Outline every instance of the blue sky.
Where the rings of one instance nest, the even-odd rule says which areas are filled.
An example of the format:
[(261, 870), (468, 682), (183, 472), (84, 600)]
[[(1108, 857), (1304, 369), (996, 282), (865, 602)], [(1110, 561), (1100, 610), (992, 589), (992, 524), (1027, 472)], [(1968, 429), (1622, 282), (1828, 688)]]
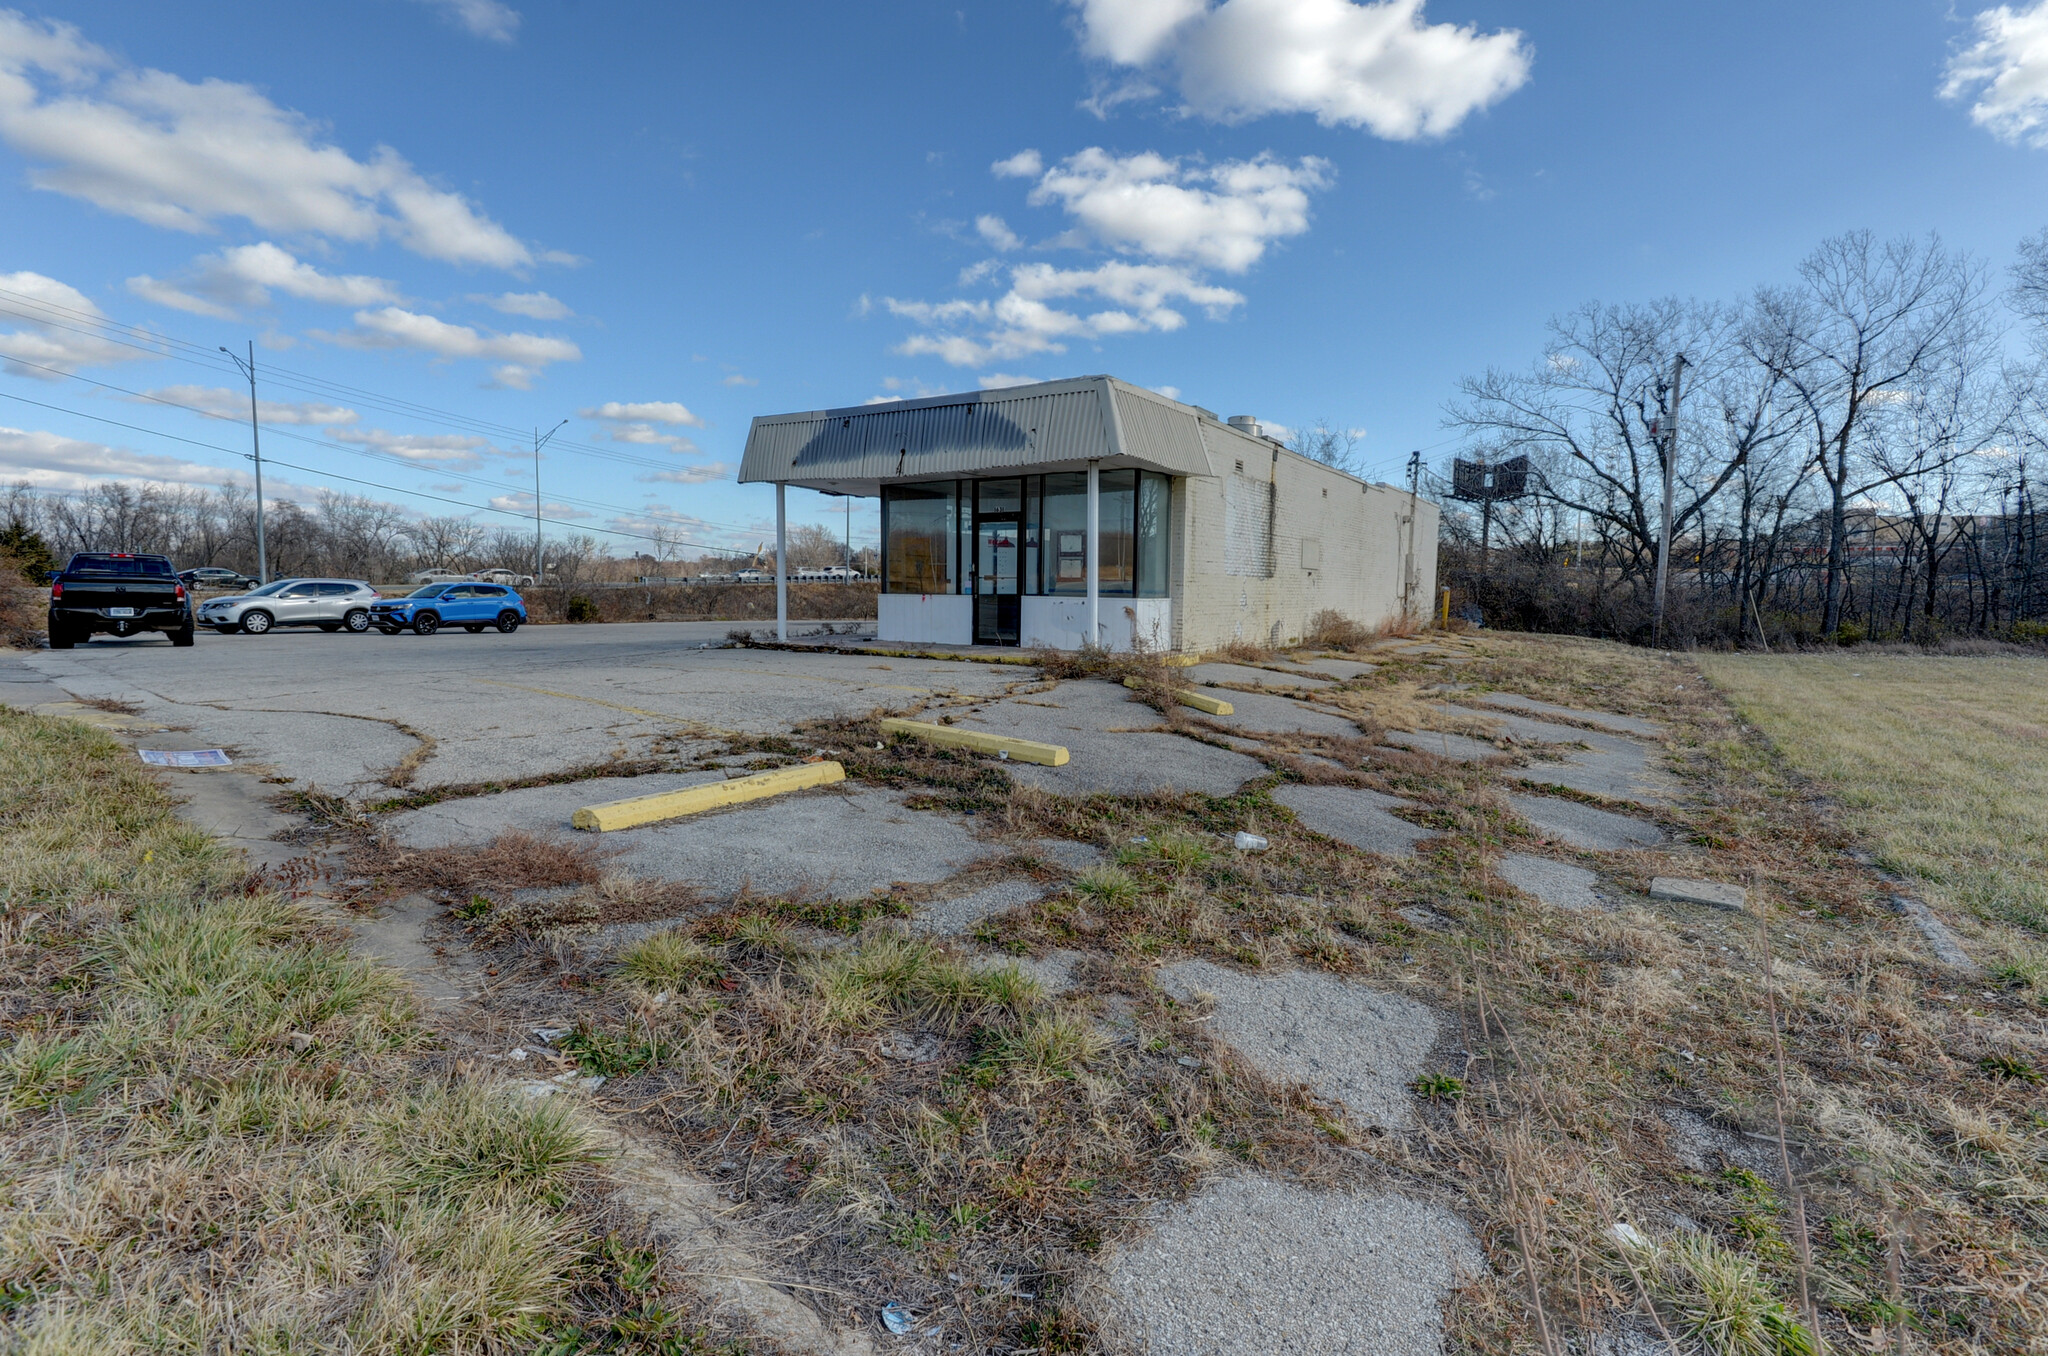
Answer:
[[(2020, 237), (2048, 225), (2041, 141), (2048, 126), (2048, 0), (1987, 10), (1926, 0), (1840, 5), (1538, 5), (1472, 0), (1012, 0), (1005, 4), (691, 6), (559, 0), (295, 0), (295, 4), (74, 2), (0, 14), (0, 394), (0, 476), (65, 491), (111, 474), (197, 484), (243, 474), (246, 431), (163, 402), (233, 411), (236, 373), (194, 359), (248, 341), (297, 388), (266, 382), (280, 493), (357, 490), (428, 513), (492, 503), (530, 514), (533, 466), (510, 432), (570, 420), (541, 467), (551, 521), (750, 547), (771, 523), (771, 492), (731, 481), (751, 415), (1026, 379), (1108, 371), (1225, 413), (1360, 429), (1367, 474), (1394, 479), (1410, 448), (1447, 449), (1441, 409), (1461, 375), (1532, 359), (1548, 315), (1587, 300), (1728, 296), (1783, 279), (1819, 238), (1847, 229), (1940, 234), (2002, 268)], [(154, 355), (110, 341), (83, 313), (193, 345)], [(797, 519), (839, 522), (838, 502), (793, 491)], [(860, 503), (853, 532), (873, 537), (873, 504)]]

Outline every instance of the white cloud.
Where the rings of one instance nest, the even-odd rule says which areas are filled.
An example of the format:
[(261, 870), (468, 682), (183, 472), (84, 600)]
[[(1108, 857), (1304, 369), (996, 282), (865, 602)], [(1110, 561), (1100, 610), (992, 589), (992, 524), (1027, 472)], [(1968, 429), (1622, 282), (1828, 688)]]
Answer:
[(680, 403), (669, 401), (625, 402), (613, 401), (579, 411), (581, 416), (588, 419), (643, 421), (694, 427), (709, 427), (704, 421)]
[[(0, 305), (12, 321), (23, 322), (24, 328), (0, 333), (0, 368), (14, 375), (56, 380), (59, 373), (152, 357), (147, 351), (100, 337), (88, 330), (95, 321), (104, 322), (106, 317), (92, 301), (72, 287), (38, 273), (25, 271), (0, 275)], [(31, 363), (57, 370), (52, 372), (25, 365)]]
[(544, 291), (523, 293), (508, 292), (494, 297), (488, 296), (472, 297), (500, 312), (537, 320), (557, 320), (567, 318), (574, 314), (569, 306)]
[(527, 333), (491, 334), (392, 305), (358, 312), (353, 316), (356, 328), (331, 335), (315, 335), (346, 346), (366, 349), (407, 348), (433, 353), (441, 358), (498, 360), (536, 371), (550, 363), (581, 360), (580, 348), (566, 339)]
[(731, 387), (750, 387), (759, 385), (758, 379), (746, 376), (739, 373), (732, 373), (721, 379), (721, 384)]
[(1327, 161), (1308, 156), (1293, 165), (1269, 155), (1205, 167), (1145, 152), (1121, 158), (1099, 148), (1088, 148), (1045, 172), (1028, 200), (1035, 205), (1059, 203), (1107, 247), (1161, 259), (1182, 260), (1239, 273), (1258, 261), (1270, 242), (1308, 230), (1310, 192), (1328, 186), (1334, 174)]
[(976, 227), (979, 234), (991, 247), (1000, 251), (1012, 251), (1022, 247), (1024, 241), (1010, 229), (1001, 216), (990, 214), (984, 214), (976, 218)]
[(493, 369), (490, 380), (482, 385), (487, 389), (529, 391), (540, 374), (537, 369), (519, 364), (504, 364)]
[(233, 308), (196, 295), (172, 283), (145, 275), (127, 278), (126, 287), (130, 293), (154, 304), (188, 313), (224, 320), (238, 319), (238, 314)]
[[(1049, 168), (1035, 151), (998, 163), (997, 173), (1013, 176), (1027, 155), (1039, 178), (1028, 199), (1034, 205), (1058, 205), (1080, 224), (1051, 243), (1070, 246), (1098, 245), (1136, 259), (1113, 259), (1094, 267), (1064, 269), (1040, 262), (1009, 267), (1005, 294), (995, 299), (964, 297), (938, 302), (886, 298), (887, 309), (922, 326), (897, 351), (972, 367), (1065, 350), (1070, 343), (1144, 332), (1171, 332), (1188, 323), (1181, 306), (1199, 307), (1213, 320), (1246, 303), (1242, 293), (1209, 282), (1205, 269), (1241, 274), (1259, 261), (1274, 242), (1308, 230), (1310, 195), (1333, 178), (1328, 163), (1310, 156), (1292, 164), (1268, 155), (1209, 166), (1147, 153), (1121, 157), (1091, 147)], [(1002, 265), (986, 260), (960, 272), (959, 285), (968, 288), (1003, 272)]]
[[(252, 482), (247, 472), (70, 438), (49, 432), (0, 427), (0, 477), (11, 483), (25, 482), (37, 489), (62, 492), (80, 492), (111, 479), (160, 485), (214, 487), (229, 483), (247, 488)], [(266, 478), (266, 500), (292, 496), (312, 497), (307, 488)]]
[(608, 433), (609, 439), (614, 442), (645, 446), (657, 446), (681, 455), (695, 454), (701, 449), (685, 435), (664, 432), (647, 422), (613, 424)]
[(126, 280), (129, 292), (164, 306), (219, 318), (234, 318), (236, 306), (267, 306), (272, 289), (313, 302), (359, 308), (402, 301), (394, 283), (367, 275), (328, 275), (270, 242), (229, 248), (195, 260), (190, 276), (166, 282), (143, 275)]
[(439, 435), (400, 434), (372, 428), (368, 429), (328, 429), (329, 435), (339, 442), (411, 461), (466, 466), (479, 465), (479, 453), (493, 449), (489, 440), (480, 436), (447, 434)]
[(523, 17), (500, 0), (420, 0), (444, 12), (447, 17), (478, 38), (510, 44), (515, 38)]
[(1973, 20), (1978, 42), (1953, 56), (1940, 94), (1949, 100), (1975, 95), (1970, 111), (1972, 121), (2006, 142), (2048, 148), (2048, 0), (2039, 0), (2030, 8), (2002, 5), (1980, 12)]
[(683, 426), (708, 427), (705, 421), (679, 402), (668, 401), (612, 402), (579, 410), (581, 417), (603, 421), (609, 426), (607, 435), (611, 441), (644, 446), (657, 446), (680, 455), (694, 455), (701, 449), (688, 437), (664, 430)]
[[(165, 402), (199, 410), (226, 419), (245, 423), (249, 416), (248, 392), (190, 385), (174, 385), (152, 389), (136, 399), (152, 402)], [(291, 402), (258, 400), (258, 416), (263, 424), (324, 427), (356, 423), (359, 417), (355, 410), (314, 402)]]
[(33, 164), (29, 182), (165, 229), (205, 233), (223, 218), (243, 218), (262, 230), (320, 235), (360, 244), (391, 237), (420, 255), (451, 262), (517, 269), (535, 261), (529, 248), (458, 193), (435, 186), (389, 146), (361, 160), (324, 139), (322, 128), (245, 84), (210, 79), (196, 84), (164, 72), (130, 66), (85, 39), (75, 26), (0, 11), (0, 137)]
[(979, 376), (978, 383), (981, 389), (989, 390), (1037, 384), (1041, 379), (1036, 377), (999, 373), (990, 373)]
[[(1109, 262), (1092, 269), (1060, 269), (1040, 262), (1013, 267), (1008, 291), (997, 300), (959, 299), (937, 304), (886, 299), (890, 310), (928, 328), (907, 340), (897, 350), (905, 355), (934, 355), (953, 365), (976, 367), (1035, 354), (1066, 352), (1067, 342), (1142, 332), (1168, 332), (1184, 327), (1187, 318), (1168, 303), (1183, 302), (1199, 306), (1216, 319), (1246, 300), (1240, 293), (1209, 284), (1193, 271), (1175, 265)], [(1063, 309), (1050, 302), (1092, 298), (1110, 304), (1098, 310)]]
[(732, 475), (732, 468), (726, 463), (718, 462), (697, 466), (648, 472), (635, 477), (638, 481), (651, 483), (703, 484), (726, 479)]
[[(1177, 86), (1185, 112), (1230, 123), (1275, 113), (1312, 113), (1323, 125), (1363, 126), (1382, 138), (1405, 140), (1449, 134), (1468, 116), (1518, 89), (1528, 78), (1532, 52), (1516, 29), (1482, 34), (1472, 26), (1424, 22), (1422, 0), (1186, 0), (1071, 0), (1079, 11), (1084, 51), (1112, 66), (1169, 80)], [(1095, 101), (1099, 110), (1145, 91), (1126, 89)]]
[(1162, 385), (1149, 388), (1165, 396), (1169, 399), (1179, 401), (1182, 394), (1181, 388), (1171, 385)]
[[(492, 496), (487, 502), (492, 508), (531, 518), (534, 512), (535, 499), (531, 493), (511, 493)], [(543, 501), (543, 516), (550, 520), (575, 519), (586, 519), (594, 516), (590, 511), (573, 505)]]
[(1036, 178), (1042, 172), (1043, 162), (1039, 152), (1034, 149), (1025, 149), (1008, 158), (994, 162), (990, 168), (997, 177), (1015, 177)]

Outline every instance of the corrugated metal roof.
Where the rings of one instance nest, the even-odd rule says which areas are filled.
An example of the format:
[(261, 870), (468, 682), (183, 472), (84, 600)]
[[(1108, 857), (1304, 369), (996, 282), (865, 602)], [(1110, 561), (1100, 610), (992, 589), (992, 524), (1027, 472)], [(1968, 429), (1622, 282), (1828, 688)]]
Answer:
[(877, 405), (756, 417), (750, 429), (739, 477), (741, 483), (778, 481), (843, 493), (874, 494), (881, 482), (1079, 468), (1094, 459), (1106, 467), (1139, 466), (1176, 475), (1214, 475), (1203, 433), (1204, 415), (1195, 409), (1105, 375)]

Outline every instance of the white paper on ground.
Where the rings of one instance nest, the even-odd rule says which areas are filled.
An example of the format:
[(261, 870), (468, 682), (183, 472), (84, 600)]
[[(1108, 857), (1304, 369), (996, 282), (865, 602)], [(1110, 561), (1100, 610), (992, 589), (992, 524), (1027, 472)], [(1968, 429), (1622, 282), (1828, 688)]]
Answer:
[(143, 763), (154, 766), (181, 767), (217, 767), (231, 765), (231, 760), (223, 749), (215, 749), (180, 751), (169, 751), (138, 749), (138, 753)]

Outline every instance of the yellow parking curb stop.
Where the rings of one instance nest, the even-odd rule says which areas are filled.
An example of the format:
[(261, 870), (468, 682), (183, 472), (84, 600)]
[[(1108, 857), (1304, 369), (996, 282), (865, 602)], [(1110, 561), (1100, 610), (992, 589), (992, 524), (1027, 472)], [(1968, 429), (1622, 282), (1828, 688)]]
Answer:
[(1069, 761), (1069, 751), (1063, 746), (1002, 736), (955, 727), (887, 717), (879, 722), (879, 728), (886, 734), (900, 734), (920, 738), (938, 745), (965, 748), (979, 752), (1007, 757), (1012, 760), (1048, 766), (1063, 766)]
[[(1234, 714), (1234, 707), (1230, 702), (1189, 690), (1176, 690), (1175, 695), (1180, 704), (1199, 710), (1211, 715), (1226, 716)], [(1135, 689), (1141, 686), (1139, 680), (1128, 678), (1124, 680), (1124, 686)]]
[(614, 801), (576, 809), (571, 818), (575, 829), (603, 832), (629, 828), (747, 802), (792, 791), (844, 781), (844, 767), (835, 760), (784, 768), (710, 784)]

